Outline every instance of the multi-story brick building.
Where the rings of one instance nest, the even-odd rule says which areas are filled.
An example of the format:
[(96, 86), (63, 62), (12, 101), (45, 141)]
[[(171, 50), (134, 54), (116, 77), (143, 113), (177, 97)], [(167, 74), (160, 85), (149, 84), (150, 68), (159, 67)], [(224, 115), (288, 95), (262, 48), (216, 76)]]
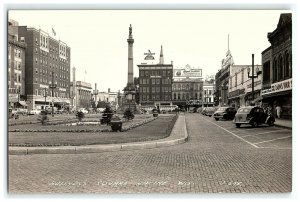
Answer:
[(199, 107), (203, 102), (203, 86), (202, 73), (202, 69), (198, 68), (194, 68), (187, 64), (184, 68), (178, 68), (174, 69), (173, 76), (172, 92), (172, 96), (173, 104), (178, 106), (181, 108), (189, 109), (187, 108), (191, 107)]
[(8, 82), (8, 93), (9, 97), (8, 101), (10, 107), (16, 107), (19, 102), (22, 106), (27, 104), (24, 102), (25, 98), (25, 55), (26, 45), (24, 37), (20, 37), (18, 31), (18, 22), (13, 20), (9, 19), (8, 26), (8, 78), (7, 76)]
[(278, 24), (276, 29), (267, 36), (271, 46), (266, 49), (262, 52), (262, 58), (263, 72), (262, 70), (263, 79), (262, 90), (263, 104), (267, 106), (271, 106), (275, 114), (275, 108), (278, 104), (282, 109), (282, 117), (290, 119), (292, 118), (292, 13), (284, 13), (280, 15)]
[(159, 108), (165, 107), (172, 105), (172, 86), (173, 68), (173, 64), (164, 64), (164, 60), (161, 46), (160, 60), (159, 64), (147, 64), (141, 63), (143, 64), (138, 65), (139, 71), (139, 88), (140, 104), (144, 107), (153, 107), (155, 106)]
[[(44, 105), (51, 105), (53, 104), (59, 108), (63, 106), (69, 105), (70, 101), (70, 48), (67, 44), (60, 40), (57, 40), (48, 33), (40, 29), (31, 28), (26, 26), (18, 26), (19, 37), (23, 37), (27, 43), (27, 47), (25, 57), (26, 57), (25, 70), (25, 90), (28, 108), (43, 108)], [(53, 84), (51, 86), (56, 88), (51, 89), (49, 84)], [(47, 97), (45, 102), (45, 92)]]

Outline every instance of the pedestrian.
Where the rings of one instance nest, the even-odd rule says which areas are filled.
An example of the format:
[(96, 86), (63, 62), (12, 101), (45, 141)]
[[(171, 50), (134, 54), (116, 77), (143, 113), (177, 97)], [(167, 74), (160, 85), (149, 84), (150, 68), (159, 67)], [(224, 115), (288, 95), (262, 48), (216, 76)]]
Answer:
[(282, 110), (280, 106), (278, 104), (275, 109), (276, 109), (277, 118), (280, 119), (281, 118), (281, 114)]

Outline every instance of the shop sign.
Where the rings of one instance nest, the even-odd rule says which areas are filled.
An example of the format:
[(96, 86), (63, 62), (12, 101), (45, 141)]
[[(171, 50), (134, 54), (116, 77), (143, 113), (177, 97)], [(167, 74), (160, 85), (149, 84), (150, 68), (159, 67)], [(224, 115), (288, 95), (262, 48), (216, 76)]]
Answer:
[(229, 92), (228, 96), (229, 98), (234, 97), (236, 97), (240, 95), (245, 93), (245, 89), (237, 89), (237, 90), (230, 92)]
[(279, 92), (285, 91), (292, 90), (292, 79), (287, 79), (289, 80), (280, 81), (282, 82), (273, 83), (271, 86), (271, 88), (262, 90), (262, 93), (261, 94), (263, 95)]

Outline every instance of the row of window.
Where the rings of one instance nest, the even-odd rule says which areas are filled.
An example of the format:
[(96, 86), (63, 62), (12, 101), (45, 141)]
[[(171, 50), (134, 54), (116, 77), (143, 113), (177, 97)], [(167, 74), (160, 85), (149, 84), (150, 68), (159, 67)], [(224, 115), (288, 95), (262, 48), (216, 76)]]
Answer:
[(8, 79), (9, 77), (8, 82), (13, 81), (19, 83), (21, 83), (21, 74), (17, 73), (13, 74), (13, 78), (10, 77), (12, 76), (10, 70), (8, 73)]
[(291, 54), (287, 53), (289, 52), (287, 50), (284, 55), (281, 54), (277, 57), (273, 59), (273, 82), (275, 82), (283, 80), (287, 78), (290, 78), (292, 74), (291, 75), (292, 71)]
[(69, 98), (69, 94), (65, 92), (53, 92), (54, 96), (52, 96), (52, 90), (47, 90), (45, 91), (45, 89), (37, 89), (36, 88), (35, 93), (38, 97), (39, 95), (41, 96), (45, 96), (45, 92), (46, 93), (46, 96), (53, 97), (68, 98)]
[(202, 97), (201, 93), (195, 93), (194, 96), (192, 94), (188, 93), (173, 93), (173, 99), (176, 100), (186, 100), (193, 99), (197, 100), (202, 98)]
[[(165, 77), (166, 76), (172, 76), (172, 70), (140, 70), (140, 73), (141, 77), (147, 76), (145, 77), (152, 76), (161, 76), (161, 75)], [(160, 74), (160, 71), (162, 71), (162, 74)]]
[(153, 100), (151, 101), (156, 100), (160, 101), (162, 100), (167, 101), (171, 100), (171, 96), (169, 95), (162, 95), (162, 96), (158, 94), (156, 95), (141, 95), (140, 98), (142, 101), (149, 101)]
[(193, 84), (195, 85), (191, 84), (189, 84), (183, 83), (185, 84), (173, 84), (173, 89), (174, 91), (187, 90), (198, 90), (198, 91), (202, 90), (202, 85), (200, 84)]
[(161, 87), (151, 87), (153, 88), (145, 87), (140, 87), (139, 91), (141, 92), (139, 93), (149, 93), (151, 91), (152, 93), (159, 92), (171, 92), (171, 87), (166, 87), (162, 86), (164, 87), (159, 88)]
[[(21, 58), (22, 54), (22, 50), (17, 48), (15, 48), (14, 51), (14, 56), (18, 58)], [(9, 50), (10, 50), (10, 49), (9, 48)]]
[(153, 78), (151, 79), (150, 80), (148, 79), (140, 79), (140, 84), (145, 85), (149, 84), (149, 81), (151, 80), (151, 84), (153, 85), (157, 85), (163, 83), (161, 84), (165, 84), (169, 85), (167, 84), (172, 84), (171, 78), (170, 80), (169, 78), (163, 79), (157, 78)]

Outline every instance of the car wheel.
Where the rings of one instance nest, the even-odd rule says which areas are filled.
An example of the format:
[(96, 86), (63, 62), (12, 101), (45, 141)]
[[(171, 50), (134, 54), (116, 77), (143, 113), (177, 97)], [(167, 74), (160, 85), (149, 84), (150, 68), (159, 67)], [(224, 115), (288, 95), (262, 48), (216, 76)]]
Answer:
[(257, 121), (253, 121), (252, 126), (253, 127), (257, 127), (258, 125)]
[(273, 120), (269, 120), (268, 123), (269, 126), (274, 126), (274, 121)]
[(215, 118), (216, 121), (220, 120), (218, 119), (220, 118)]
[(240, 128), (241, 124), (240, 123), (236, 123), (236, 127), (239, 128)]

